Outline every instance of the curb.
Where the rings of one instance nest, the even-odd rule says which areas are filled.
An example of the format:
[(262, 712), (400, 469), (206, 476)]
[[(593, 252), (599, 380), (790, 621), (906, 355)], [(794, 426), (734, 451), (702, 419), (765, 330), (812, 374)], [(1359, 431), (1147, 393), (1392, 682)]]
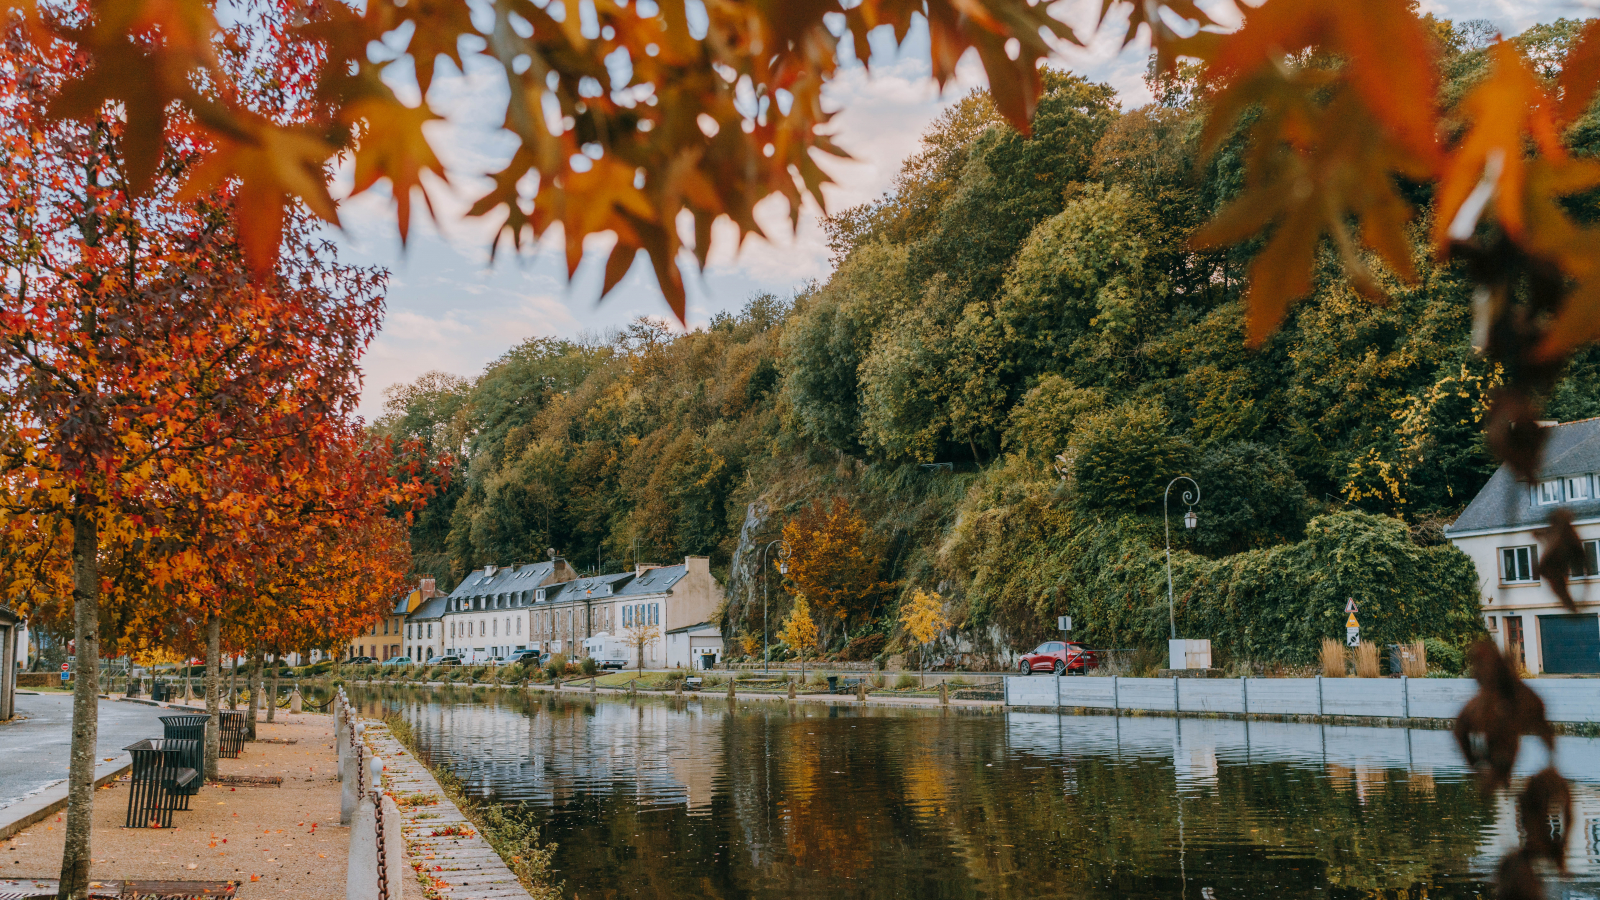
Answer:
[[(68, 800), (68, 790), (65, 779), (58, 783), (0, 810), (0, 840), (6, 839), (47, 818), (66, 807)], [(96, 789), (128, 772), (133, 763), (126, 753), (111, 761), (98, 763), (93, 785)]]

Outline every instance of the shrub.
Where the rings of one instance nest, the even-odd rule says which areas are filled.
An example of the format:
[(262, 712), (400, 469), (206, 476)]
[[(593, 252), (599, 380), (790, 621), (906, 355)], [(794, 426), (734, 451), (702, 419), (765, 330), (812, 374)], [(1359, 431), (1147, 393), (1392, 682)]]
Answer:
[(488, 666), (479, 665), (471, 668), (467, 673), (469, 681), (476, 683), (482, 680), (488, 674)]
[(874, 632), (854, 638), (849, 641), (841, 655), (842, 659), (852, 661), (869, 660), (881, 653), (886, 643), (886, 637), (882, 633)]
[(1422, 642), (1428, 667), (1451, 677), (1461, 676), (1464, 669), (1464, 657), (1460, 650), (1439, 638), (1426, 638)]
[(546, 663), (545, 667), (545, 671), (549, 678), (553, 679), (557, 679), (561, 677), (565, 674), (567, 666), (567, 660), (564, 654), (557, 653), (551, 656)]
[(587, 676), (595, 676), (598, 671), (598, 664), (591, 656), (586, 656), (580, 661), (579, 666), (582, 673)]
[(500, 673), (501, 679), (505, 681), (521, 681), (524, 675), (524, 670), (521, 663), (514, 663), (503, 668)]
[(895, 690), (907, 690), (916, 687), (918, 683), (917, 677), (909, 673), (902, 673), (897, 677), (894, 687)]

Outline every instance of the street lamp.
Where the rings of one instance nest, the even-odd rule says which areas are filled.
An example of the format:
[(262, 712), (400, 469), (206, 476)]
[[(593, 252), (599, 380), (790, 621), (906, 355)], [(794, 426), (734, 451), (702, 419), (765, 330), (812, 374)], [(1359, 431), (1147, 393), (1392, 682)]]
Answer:
[(767, 552), (774, 545), (781, 545), (778, 554), (778, 566), (780, 573), (786, 575), (790, 553), (790, 547), (781, 539), (775, 539), (763, 548), (762, 562), (763, 580), (763, 640), (764, 672), (770, 675), (770, 657), (768, 620), (769, 576), (767, 566)]
[(1169, 593), (1169, 616), (1170, 638), (1176, 641), (1175, 610), (1171, 570), (1170, 525), (1168, 518), (1168, 503), (1171, 487), (1179, 481), (1186, 481), (1194, 487), (1192, 492), (1185, 488), (1180, 499), (1190, 507), (1183, 517), (1183, 523), (1186, 529), (1191, 530), (1197, 528), (1198, 518), (1192, 506), (1200, 500), (1200, 489), (1195, 481), (1187, 476), (1179, 476), (1170, 481), (1164, 493), (1163, 508), (1164, 526), (1166, 537), (1166, 564)]

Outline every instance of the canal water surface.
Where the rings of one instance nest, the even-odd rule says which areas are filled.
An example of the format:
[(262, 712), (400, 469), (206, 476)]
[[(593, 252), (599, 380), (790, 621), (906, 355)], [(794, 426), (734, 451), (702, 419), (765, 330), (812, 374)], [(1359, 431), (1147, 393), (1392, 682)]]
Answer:
[[(1492, 894), (1491, 876), (1498, 857), (1518, 840), (1510, 802), (1485, 798), (1462, 766), (1449, 732), (1154, 718), (1075, 717), (997, 712), (985, 714), (702, 699), (598, 699), (577, 695), (391, 689), (352, 695), (368, 714), (399, 712), (412, 723), (429, 762), (453, 769), (473, 795), (529, 809), (539, 818), (568, 898), (1173, 898), (1177, 900), (1306, 897), (1461, 898)], [(1551, 897), (1600, 899), (1600, 741), (1568, 738), (1557, 748), (1560, 767), (1576, 780), (1577, 826), (1569, 843), (1571, 878), (1554, 883)], [(1544, 764), (1542, 754), (1529, 749), (1525, 769)]]

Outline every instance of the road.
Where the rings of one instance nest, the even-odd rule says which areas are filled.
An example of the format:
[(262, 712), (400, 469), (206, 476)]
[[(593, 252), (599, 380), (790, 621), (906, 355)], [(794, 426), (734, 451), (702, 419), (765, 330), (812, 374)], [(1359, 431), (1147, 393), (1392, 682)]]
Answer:
[[(70, 694), (19, 694), (15, 697), (18, 715), (27, 717), (0, 725), (0, 807), (6, 806), (25, 796), (67, 777), (70, 761), (72, 698)], [(174, 713), (170, 710), (136, 703), (102, 700), (99, 704), (99, 726), (96, 762), (124, 754), (122, 748), (142, 738), (162, 736), (162, 726), (157, 717)]]

